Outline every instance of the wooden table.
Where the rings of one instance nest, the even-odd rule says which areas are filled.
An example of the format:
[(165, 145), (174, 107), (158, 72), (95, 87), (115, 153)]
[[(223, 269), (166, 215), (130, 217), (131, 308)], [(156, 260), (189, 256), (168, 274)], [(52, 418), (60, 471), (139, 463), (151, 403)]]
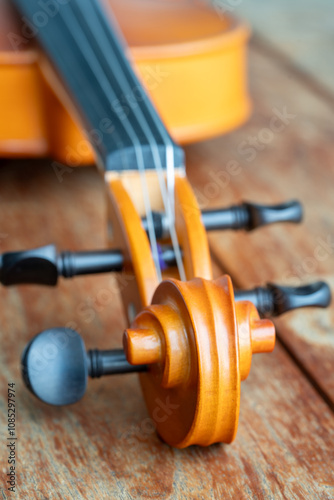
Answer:
[[(55, 289), (32, 287), (1, 288), (0, 335), (1, 418), (1, 467), (2, 475), (1, 498), (40, 499), (292, 499), (334, 499), (334, 331), (334, 308), (290, 313), (278, 320), (278, 342), (273, 354), (254, 356), (250, 377), (243, 383), (239, 432), (233, 445), (216, 445), (206, 449), (195, 447), (184, 450), (175, 450), (162, 443), (152, 430), (135, 375), (117, 376), (90, 382), (86, 397), (78, 404), (69, 408), (51, 408), (37, 401), (25, 388), (20, 377), (19, 359), (26, 342), (39, 331), (54, 326), (71, 326), (81, 332), (88, 348), (118, 348), (125, 323), (119, 295), (112, 274), (64, 281)], [(203, 207), (219, 207), (245, 199), (268, 203), (297, 197), (305, 204), (305, 223), (299, 227), (284, 225), (269, 227), (250, 234), (220, 233), (209, 236), (217, 273), (230, 272), (237, 286), (248, 287), (271, 281), (299, 284), (323, 278), (334, 286), (334, 201), (333, 100), (292, 63), (270, 51), (260, 38), (254, 38), (251, 49), (251, 82), (255, 111), (250, 123), (233, 134), (187, 148), (188, 174)], [(94, 168), (72, 170), (59, 182), (51, 162), (2, 162), (0, 170), (0, 252), (55, 243), (61, 249), (83, 250), (104, 247), (106, 243), (106, 208), (101, 194), (102, 182)], [(5, 488), (7, 387), (8, 382), (15, 382), (17, 399), (18, 465), (17, 494), (9, 494)], [(289, 115), (284, 126), (270, 134), (273, 117), (285, 112)], [(232, 160), (238, 163), (233, 175), (228, 174), (227, 164)], [(249, 151), (249, 142), (253, 136), (261, 149)]]

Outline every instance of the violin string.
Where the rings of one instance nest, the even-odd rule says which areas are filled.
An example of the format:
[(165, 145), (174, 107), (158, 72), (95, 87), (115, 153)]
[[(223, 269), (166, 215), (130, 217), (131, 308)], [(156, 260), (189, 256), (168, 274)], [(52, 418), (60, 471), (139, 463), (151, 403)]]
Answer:
[[(97, 85), (98, 81), (91, 81), (83, 72), (75, 57), (70, 61), (66, 58), (62, 57), (63, 53), (64, 47), (58, 47), (59, 43), (57, 39), (58, 33), (55, 33), (49, 29), (47, 41), (43, 40), (43, 43), (48, 46), (52, 45), (52, 51), (58, 62), (61, 61), (62, 69), (66, 73), (71, 75), (71, 81), (77, 89), (84, 84), (87, 91), (85, 97), (87, 103), (90, 104), (90, 117), (92, 110), (95, 116), (92, 119), (98, 120), (105, 112), (105, 108), (101, 103), (101, 97), (96, 95), (94, 91), (95, 85)], [(122, 149), (124, 146), (124, 142), (118, 132), (118, 128), (122, 125), (116, 114), (115, 117), (119, 122), (113, 131), (113, 137), (121, 154), (121, 163), (124, 168), (128, 167), (122, 154)], [(66, 44), (66, 34), (71, 37), (71, 42), (73, 42), (73, 38), (71, 30), (65, 33), (62, 29), (62, 37)], [(89, 138), (90, 135), (89, 131), (84, 131)], [(103, 157), (102, 153), (96, 150), (96, 153)]]
[[(100, 82), (92, 71), (88, 76), (82, 70), (82, 68), (78, 62), (79, 57), (82, 53), (75, 54), (71, 60), (63, 57), (64, 49), (64, 44), (69, 43), (77, 42), (73, 37), (72, 29), (64, 30), (70, 26), (61, 19), (64, 23), (64, 27), (59, 26), (62, 36), (63, 47), (59, 47), (59, 32), (55, 31), (49, 30), (47, 40), (43, 39), (43, 43), (49, 47), (53, 47), (51, 51), (53, 53), (65, 74), (70, 75), (69, 79), (74, 87), (78, 89), (84, 85), (86, 91), (85, 96), (86, 105), (90, 104), (89, 115), (93, 121), (97, 122), (105, 112), (106, 107), (105, 103), (101, 103), (101, 95), (96, 95), (96, 85), (100, 85)], [(117, 122), (117, 127), (113, 127), (113, 137), (120, 151), (121, 163), (125, 170), (128, 166), (125, 160), (125, 156), (122, 152), (125, 145), (119, 133), (119, 129), (125, 125), (114, 111), (114, 118)], [(109, 100), (106, 96), (102, 94), (102, 98), (104, 97), (109, 105)], [(101, 151), (96, 150), (96, 153), (102, 157)], [(86, 135), (91, 135), (86, 130)], [(80, 50), (80, 46), (76, 47)], [(92, 111), (94, 115), (92, 118)], [(103, 164), (103, 158), (101, 158)]]
[[(85, 80), (85, 85), (93, 89), (98, 84), (105, 94), (101, 96), (110, 104), (109, 96), (110, 92), (116, 97), (112, 88), (104, 89), (101, 85), (101, 66), (98, 79), (92, 70), (87, 80), (81, 69), (80, 64), (76, 64), (76, 61), (71, 61), (71, 67), (65, 57), (61, 59), (62, 64), (70, 72), (72, 83), (74, 82), (76, 87), (80, 88), (80, 84)], [(174, 194), (167, 196), (167, 202), (165, 193), (166, 189), (165, 181), (158, 147), (151, 135), (151, 140), (150, 144), (158, 173), (160, 187), (164, 201), (167, 219), (168, 221), (173, 220), (173, 212), (174, 207), (171, 208), (174, 198)], [(156, 120), (154, 110), (148, 106), (145, 110), (151, 111), (152, 119), (160, 128), (167, 138), (164, 142), (170, 141), (166, 148), (167, 176), (167, 185), (170, 193), (174, 191), (174, 147), (166, 130), (161, 122)], [(115, 113), (119, 126), (123, 128), (129, 138), (134, 144), (138, 167), (141, 171), (142, 175), (143, 192), (145, 200), (149, 200), (149, 193), (146, 181), (146, 174), (143, 156), (140, 143), (136, 141), (137, 137), (131, 133), (132, 128), (127, 127), (123, 120)], [(152, 212), (150, 206), (146, 206), (149, 234), (151, 242), (153, 258), (159, 272), (160, 267), (160, 263), (153, 222)], [(181, 279), (185, 279), (182, 257), (177, 237), (175, 223), (170, 226), (170, 233), (176, 259)], [(72, 26), (69, 26), (65, 18), (61, 18), (67, 29), (62, 35), (66, 32), (67, 38), (70, 36), (77, 46), (78, 58), (84, 57), (90, 65), (90, 61), (85, 57), (85, 51), (82, 51), (81, 42), (83, 42), (91, 48), (89, 40), (85, 39), (85, 34), (83, 33), (84, 39), (77, 41), (74, 36)], [(98, 110), (103, 113), (106, 106), (101, 104), (100, 99), (94, 99), (94, 92), (85, 95), (86, 101), (90, 101), (91, 106), (90, 111), (94, 113)], [(58, 48), (57, 40), (53, 39), (52, 51), (57, 53), (58, 60), (62, 53)], [(121, 150), (121, 140), (115, 129), (113, 135)], [(142, 115), (138, 118), (138, 123), (148, 125)], [(92, 57), (99, 63), (96, 55), (93, 50)], [(79, 13), (83, 21), (86, 20), (79, 8)], [(76, 21), (76, 18), (71, 10), (72, 17), (72, 21)], [(73, 73), (73, 64), (77, 71)], [(145, 133), (150, 132), (149, 126)], [(109, 68), (108, 61), (106, 58), (107, 67)], [(138, 86), (138, 82), (134, 79), (135, 82)], [(104, 71), (102, 67), (102, 77)]]
[[(129, 120), (127, 118), (121, 121), (134, 148), (138, 169), (140, 174), (143, 196), (148, 227), (148, 232), (152, 250), (152, 254), (157, 273), (158, 280), (162, 281), (162, 275), (159, 252), (155, 231), (153, 217), (150, 200), (143, 154), (140, 143)], [(81, 15), (80, 8), (90, 8), (91, 4), (84, 1), (76, 14), (72, 9), (70, 9), (72, 21), (76, 27), (75, 31), (79, 38), (77, 44), (83, 55), (91, 66), (98, 77), (99, 82), (102, 89), (108, 98), (111, 108), (113, 103), (117, 97), (100, 63), (85, 36), (85, 33), (78, 21), (78, 14)], [(91, 24), (94, 18), (94, 12), (87, 12), (87, 18)], [(63, 15), (63, 20), (67, 25), (68, 29), (72, 27), (68, 25), (68, 18)], [(71, 6), (72, 7), (77, 5), (72, 3)]]
[[(71, 71), (72, 77), (73, 75), (73, 80), (78, 87), (84, 81), (86, 86), (90, 84), (89, 80), (85, 79), (85, 74), (80, 71), (80, 65), (76, 64), (75, 60), (71, 61), (72, 66), (68, 66), (63, 59), (64, 66), (66, 67), (67, 71)], [(105, 107), (101, 106), (101, 101), (95, 98), (94, 88), (91, 88), (92, 92), (88, 93), (87, 98), (91, 105), (93, 105), (93, 109), (97, 112), (97, 115), (102, 116), (105, 111)], [(124, 142), (114, 128), (113, 133), (120, 152), (124, 146)], [(62, 55), (62, 51), (56, 49), (58, 43), (54, 43), (53, 47), (53, 51), (57, 54), (58, 60)], [(141, 161), (142, 152), (140, 148), (137, 148), (137, 160), (140, 166), (140, 161), (144, 165), (143, 159)], [(121, 155), (121, 161), (126, 169), (127, 165)], [(157, 251), (157, 261), (160, 265), (159, 255)], [(119, 126), (123, 124), (119, 119)], [(153, 223), (150, 227), (154, 229)], [(73, 69), (76, 71), (73, 74)]]
[[(153, 114), (153, 109), (149, 105), (147, 109), (156, 125), (159, 129), (160, 136), (165, 147), (166, 155), (167, 188), (159, 150), (156, 140), (155, 140), (145, 117), (139, 107), (133, 110), (140, 124), (145, 130), (145, 134), (150, 146), (157, 174), (168, 226), (177, 266), (181, 281), (186, 281), (186, 276), (179, 242), (175, 225), (175, 160), (173, 144), (166, 129), (160, 120), (157, 122)], [(97, 14), (101, 22), (105, 21), (106, 14), (103, 12), (98, 3), (94, 2), (94, 6)], [(129, 90), (132, 92), (131, 83), (123, 79)], [(133, 78), (132, 85), (138, 85), (138, 82)], [(146, 100), (148, 98), (145, 93)]]
[[(182, 257), (181, 249), (179, 243), (175, 225), (175, 214), (174, 205), (175, 193), (174, 189), (175, 181), (175, 170), (174, 149), (173, 144), (166, 129), (159, 119), (158, 123), (153, 115), (154, 111), (149, 105), (146, 110), (150, 113), (151, 117), (159, 131), (160, 136), (165, 147), (166, 154), (167, 180), (167, 190), (166, 185), (159, 149), (148, 124), (140, 109), (140, 108), (134, 110), (135, 114), (139, 115), (138, 120), (141, 125), (145, 130), (146, 138), (149, 142), (158, 176), (160, 190), (161, 192), (170, 235), (180, 277), (183, 282), (186, 278)], [(97, 8), (97, 12), (103, 25), (106, 16), (101, 9)], [(132, 85), (138, 85), (138, 81), (133, 78)], [(131, 92), (131, 84), (124, 82), (128, 84), (129, 89)], [(99, 5), (94, 3), (95, 8)], [(145, 93), (146, 100), (148, 98)]]
[(174, 149), (172, 144), (167, 144), (166, 149), (167, 180), (167, 186), (168, 194), (166, 197), (167, 201), (165, 205), (165, 208), (172, 245), (174, 252), (178, 270), (181, 281), (186, 281), (186, 275), (182, 257), (182, 254), (179, 242), (175, 224), (175, 168)]

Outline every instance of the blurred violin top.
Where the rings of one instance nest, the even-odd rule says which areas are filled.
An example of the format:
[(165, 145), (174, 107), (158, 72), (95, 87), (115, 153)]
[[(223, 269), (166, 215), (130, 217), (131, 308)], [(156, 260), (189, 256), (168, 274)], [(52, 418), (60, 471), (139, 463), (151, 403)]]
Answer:
[[(129, 57), (172, 137), (178, 142), (184, 143), (208, 138), (231, 130), (245, 121), (250, 112), (250, 103), (247, 90), (246, 65), (246, 49), (249, 32), (248, 28), (226, 15), (222, 16), (205, 2), (197, 1), (149, 0), (104, 0), (109, 14), (115, 16), (130, 49)], [(40, 11), (33, 24), (20, 16), (8, 0), (0, 0), (0, 107), (3, 116), (0, 125), (0, 157), (41, 157), (50, 156), (72, 166), (91, 164), (94, 160), (94, 154), (81, 129), (80, 123), (59, 90), (59, 82), (54, 82), (49, 76), (48, 63), (35, 42), (39, 29), (47, 23), (49, 18), (57, 14), (48, 2), (40, 3)]]

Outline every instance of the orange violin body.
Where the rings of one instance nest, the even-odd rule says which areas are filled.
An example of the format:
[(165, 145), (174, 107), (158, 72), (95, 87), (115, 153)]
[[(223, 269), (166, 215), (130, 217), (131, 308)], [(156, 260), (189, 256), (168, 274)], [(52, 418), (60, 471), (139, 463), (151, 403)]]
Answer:
[[(220, 17), (216, 11), (204, 3), (200, 2), (161, 0), (105, 0), (111, 16), (115, 15), (129, 48), (128, 56), (173, 138), (181, 144), (211, 137), (231, 130), (245, 121), (250, 113), (250, 102), (247, 90), (246, 63), (246, 50), (249, 33), (248, 28), (227, 16)], [(49, 16), (56, 15), (41, 3), (40, 15), (34, 26), (17, 14), (8, 0), (0, 0), (0, 157), (52, 157), (71, 166), (91, 164), (94, 160), (94, 153), (87, 140), (69, 100), (64, 95), (45, 58), (35, 42), (38, 31), (38, 23), (47, 22)], [(103, 131), (85, 131), (98, 134)]]

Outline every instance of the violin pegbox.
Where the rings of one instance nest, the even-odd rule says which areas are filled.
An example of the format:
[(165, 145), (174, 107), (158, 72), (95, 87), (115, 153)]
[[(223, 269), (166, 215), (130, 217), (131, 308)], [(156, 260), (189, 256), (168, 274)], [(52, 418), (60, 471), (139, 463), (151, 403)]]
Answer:
[[(247, 203), (220, 209), (201, 211), (193, 191), (185, 175), (183, 168), (176, 168), (173, 177), (173, 192), (169, 192), (167, 187), (168, 171), (147, 170), (141, 175), (138, 171), (112, 172), (105, 173), (109, 227), (109, 245), (123, 254), (124, 264), (122, 272), (117, 278), (129, 324), (142, 308), (150, 304), (155, 290), (162, 279), (168, 277), (176, 277), (183, 281), (190, 280), (198, 276), (208, 280), (212, 279), (212, 267), (207, 232), (213, 230), (236, 230), (243, 229), (249, 231), (265, 225), (284, 222), (297, 223), (302, 220), (302, 208), (299, 202), (295, 201), (269, 206)], [(160, 243), (169, 244), (174, 252), (176, 266), (167, 270), (160, 253)]]
[[(107, 198), (109, 226), (109, 243), (112, 248), (120, 249), (124, 257), (124, 266), (122, 274), (117, 277), (129, 323), (142, 308), (150, 304), (154, 293), (160, 281), (157, 267), (161, 270), (163, 276), (164, 263), (154, 259), (149, 231), (145, 231), (143, 219), (148, 227), (144, 195), (148, 196), (152, 214), (166, 214), (166, 204), (171, 202), (170, 197), (163, 196), (163, 188), (167, 194), (166, 178), (164, 173), (163, 181), (164, 185), (162, 189), (159, 173), (155, 171), (146, 171), (144, 189), (140, 173), (123, 174), (106, 173)], [(197, 276), (208, 279), (212, 279), (211, 261), (207, 235), (202, 221), (201, 212), (191, 187), (184, 174), (183, 169), (177, 169), (174, 179), (174, 192), (172, 220), (168, 221), (168, 217), (164, 217), (165, 222), (158, 235), (157, 227), (152, 229), (155, 231), (158, 250), (160, 241), (169, 242), (180, 250), (180, 260), (175, 277), (189, 280)]]
[[(261, 319), (254, 305), (246, 301), (235, 303), (231, 279), (226, 275), (212, 282), (198, 278), (188, 282), (182, 282), (171, 279), (160, 284), (153, 297), (152, 304), (139, 314), (129, 329), (125, 331), (123, 339), (124, 348), (128, 362), (133, 365), (148, 365), (148, 371), (139, 375), (147, 408), (156, 425), (157, 431), (164, 441), (175, 447), (181, 448), (194, 444), (206, 446), (218, 442), (230, 443), (236, 436), (239, 414), (241, 381), (246, 379), (249, 373), (253, 353), (273, 351), (275, 341), (275, 327), (269, 319)], [(159, 413), (159, 401), (169, 407), (163, 418)]]
[[(123, 306), (129, 322), (130, 323), (143, 306), (149, 304), (152, 296), (159, 282), (155, 264), (153, 260), (149, 241), (141, 222), (141, 217), (137, 209), (133, 200), (136, 189), (131, 197), (121, 178), (109, 178), (106, 183), (107, 194), (108, 224), (109, 229), (108, 234), (109, 244), (111, 248), (120, 248), (124, 258), (124, 263), (121, 275), (117, 275), (118, 286), (122, 297)], [(138, 185), (137, 189), (140, 190)]]

